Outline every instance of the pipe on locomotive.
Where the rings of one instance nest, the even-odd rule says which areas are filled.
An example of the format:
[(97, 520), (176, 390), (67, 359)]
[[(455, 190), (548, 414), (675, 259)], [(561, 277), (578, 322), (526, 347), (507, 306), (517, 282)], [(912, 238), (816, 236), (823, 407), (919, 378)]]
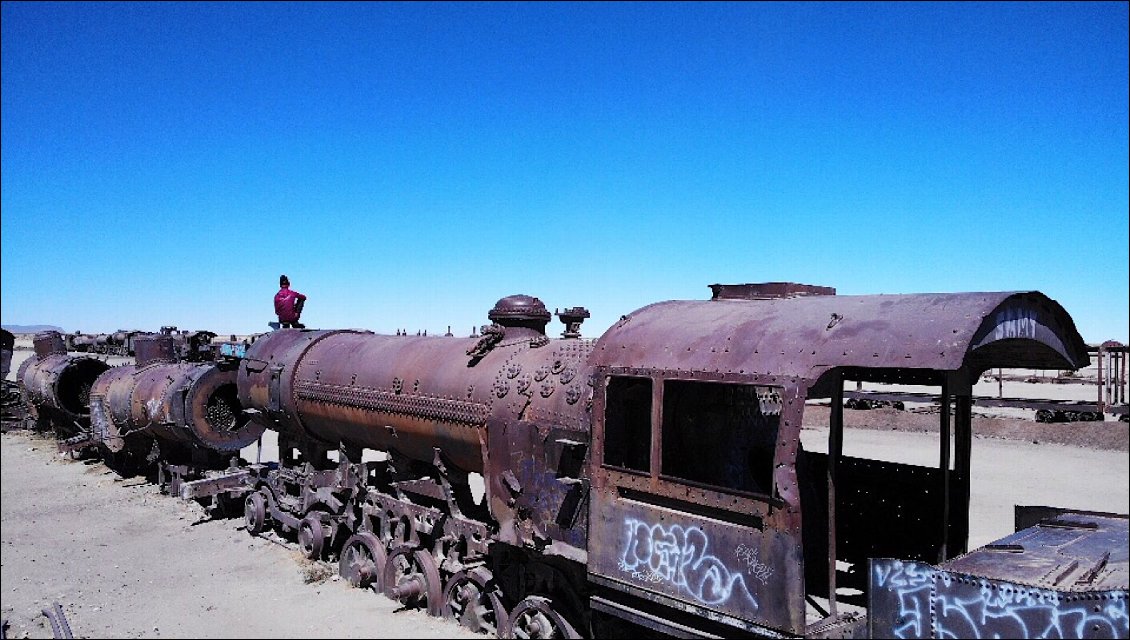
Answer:
[(235, 452), (255, 442), (263, 432), (262, 426), (250, 421), (240, 405), (236, 388), (236, 370), (213, 363), (178, 362), (173, 335), (144, 335), (135, 338), (135, 364), (116, 367), (99, 376), (91, 389), (92, 428), (95, 440), (111, 452), (119, 453), (135, 440), (142, 448), (151, 437), (166, 443), (223, 453)]
[(58, 331), (48, 331), (36, 334), (33, 341), (35, 355), (21, 364), (17, 377), (28, 406), (34, 410), (41, 420), (53, 423), (59, 435), (65, 437), (78, 434), (88, 428), (90, 415), (89, 406), (90, 390), (98, 376), (111, 368), (109, 364), (94, 357), (68, 355), (63, 337)]

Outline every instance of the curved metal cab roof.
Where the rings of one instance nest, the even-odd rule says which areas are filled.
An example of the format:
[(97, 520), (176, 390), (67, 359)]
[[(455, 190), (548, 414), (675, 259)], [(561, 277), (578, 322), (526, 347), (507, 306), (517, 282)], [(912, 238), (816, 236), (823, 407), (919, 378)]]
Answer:
[(692, 371), (718, 374), (787, 376), (815, 380), (830, 369), (841, 367), (896, 370), (955, 371), (965, 366), (973, 377), (990, 368), (1078, 369), (1089, 364), (1086, 346), (1069, 315), (1058, 303), (1039, 292), (1007, 292), (843, 296), (817, 295), (770, 299), (718, 299), (698, 301), (667, 301), (646, 306), (622, 318), (599, 338), (591, 360), (596, 366)]

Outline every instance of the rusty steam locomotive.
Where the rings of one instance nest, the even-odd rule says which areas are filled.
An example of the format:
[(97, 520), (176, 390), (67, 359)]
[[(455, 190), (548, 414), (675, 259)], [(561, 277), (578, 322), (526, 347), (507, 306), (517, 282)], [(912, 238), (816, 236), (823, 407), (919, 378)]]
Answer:
[[(988, 368), (1078, 369), (1089, 363), (1086, 348), (1066, 310), (1039, 292), (842, 296), (825, 287), (770, 282), (762, 285), (714, 285), (711, 300), (658, 302), (624, 316), (595, 341), (579, 337), (586, 310), (577, 306), (557, 314), (567, 327), (559, 340), (545, 332), (552, 316), (538, 298), (519, 294), (498, 300), (480, 334), (469, 338), (385, 335), (355, 330), (278, 330), (226, 350), (227, 359), (199, 375), (183, 370), (180, 380), (216, 378), (194, 394), (192, 384), (144, 382), (177, 378), (139, 359), (133, 371), (101, 372), (91, 391), (91, 408), (104, 448), (122, 450), (131, 433), (184, 442), (202, 452), (180, 468), (174, 491), (184, 498), (224, 495), (243, 499), (245, 528), (254, 535), (272, 528), (294, 535), (307, 558), (334, 560), (349, 582), (504, 638), (588, 637), (600, 633), (599, 620), (618, 619), (678, 637), (1127, 637), (1127, 518), (1110, 514), (1030, 512), (1021, 531), (996, 545), (967, 551), (973, 383)], [(848, 380), (923, 385), (939, 390), (938, 466), (933, 468), (844, 456), (843, 397)], [(279, 461), (225, 467), (218, 462), (268, 430), (278, 433)], [(826, 441), (808, 449), (801, 442), (801, 421), (809, 400), (831, 400)], [(194, 427), (215, 403), (223, 404), (224, 417)]]

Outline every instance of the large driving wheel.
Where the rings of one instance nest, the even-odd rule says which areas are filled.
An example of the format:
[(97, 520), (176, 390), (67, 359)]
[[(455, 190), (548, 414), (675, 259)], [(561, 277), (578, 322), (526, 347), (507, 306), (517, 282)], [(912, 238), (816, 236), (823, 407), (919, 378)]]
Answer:
[(493, 583), (490, 571), (484, 567), (476, 568), (455, 573), (448, 579), (444, 595), (443, 616), (452, 619), (472, 631), (506, 637), (505, 628), (508, 621), (508, 615), (502, 603), (499, 591)]
[(428, 614), (434, 616), (442, 616), (443, 602), (443, 585), (435, 562), (432, 556), (425, 551), (405, 546), (401, 546), (392, 551), (386, 563), (384, 577), (384, 592), (386, 596), (409, 607), (425, 608)]
[(325, 532), (321, 521), (315, 514), (309, 514), (302, 521), (299, 528), (298, 537), (299, 545), (304, 556), (308, 559), (320, 559), (322, 555), (325, 539)]
[(582, 637), (571, 624), (561, 615), (554, 608), (551, 600), (542, 596), (528, 596), (515, 607), (509, 618), (509, 631), (512, 638), (523, 638), (545, 639), (554, 638), (577, 639)]
[(361, 532), (350, 537), (343, 546), (339, 563), (339, 574), (355, 587), (366, 588), (371, 587), (380, 592), (384, 591), (383, 577), (387, 559), (387, 553), (377, 536), (370, 532)]
[(244, 513), (246, 526), (246, 530), (252, 535), (256, 535), (262, 532), (266, 529), (266, 501), (261, 491), (254, 491), (246, 499)]

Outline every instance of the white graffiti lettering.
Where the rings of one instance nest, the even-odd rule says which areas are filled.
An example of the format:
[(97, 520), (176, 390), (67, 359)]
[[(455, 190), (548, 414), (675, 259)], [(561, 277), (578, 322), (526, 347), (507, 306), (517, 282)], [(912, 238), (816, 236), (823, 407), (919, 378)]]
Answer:
[(622, 559), (618, 565), (620, 570), (629, 574), (632, 579), (642, 582), (649, 583), (655, 583), (664, 581), (663, 577), (648, 570), (646, 571), (640, 571), (628, 568)]
[(697, 527), (685, 528), (679, 525), (653, 525), (636, 519), (626, 519), (625, 524), (625, 542), (619, 565), (621, 570), (632, 575), (639, 574), (652, 582), (666, 582), (704, 604), (715, 605), (724, 603), (740, 595), (756, 610), (758, 603), (747, 587), (743, 573), (732, 571), (717, 557), (708, 553), (709, 542), (704, 532)]
[(765, 585), (773, 573), (773, 567), (759, 561), (759, 549), (755, 547), (749, 547), (741, 543), (734, 552), (739, 561), (744, 562), (746, 566), (747, 573)]

